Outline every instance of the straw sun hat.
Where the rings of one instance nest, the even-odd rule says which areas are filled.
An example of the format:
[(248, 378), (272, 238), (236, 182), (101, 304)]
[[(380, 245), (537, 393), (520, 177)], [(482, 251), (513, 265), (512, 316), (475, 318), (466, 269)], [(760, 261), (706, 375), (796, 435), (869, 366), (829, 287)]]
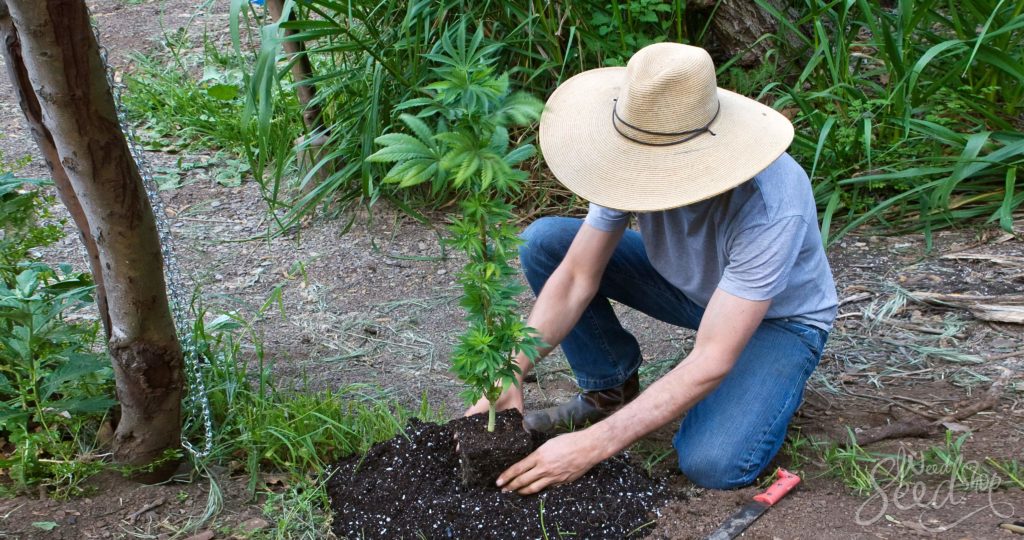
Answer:
[(783, 153), (793, 140), (793, 126), (784, 116), (769, 107), (717, 86), (714, 63), (705, 50), (684, 44), (662, 43), (643, 48), (632, 56), (626, 67), (599, 68), (580, 73), (561, 84), (548, 100), (540, 121), (540, 144), (546, 162), (560, 182), (582, 198), (606, 207), (629, 211), (657, 211), (686, 205), (715, 196), (753, 178)]

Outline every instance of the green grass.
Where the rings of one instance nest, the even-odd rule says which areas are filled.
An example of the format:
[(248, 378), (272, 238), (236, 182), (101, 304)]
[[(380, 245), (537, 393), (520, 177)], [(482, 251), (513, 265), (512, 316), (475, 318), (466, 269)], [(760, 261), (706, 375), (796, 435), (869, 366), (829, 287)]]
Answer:
[[(247, 475), (250, 495), (265, 495), (264, 517), (275, 526), (254, 536), (258, 538), (321, 538), (330, 532), (325, 486), (329, 465), (344, 457), (365, 452), (374, 444), (400, 434), (408, 419), (414, 417), (427, 421), (441, 421), (444, 415), (430, 408), (424, 395), (418, 410), (408, 410), (380, 389), (366, 385), (349, 385), (334, 389), (313, 390), (305, 380), (282, 382), (274, 375), (272, 363), (265, 356), (260, 337), (250, 322), (233, 313), (212, 317), (197, 307), (196, 319), (192, 329), (192, 342), (196, 344), (213, 422), (212, 451), (205, 457), (190, 456), (198, 471), (205, 471), (214, 466), (242, 471)], [(199, 448), (204, 433), (200, 411), (187, 408), (185, 435)], [(206, 515), (195, 519), (189, 530), (195, 530), (219, 513), (221, 503), (211, 475), (211, 497)], [(279, 474), (287, 479), (284, 488), (264, 487), (261, 479), (265, 473)], [(276, 301), (272, 297), (254, 317), (259, 317)]]
[[(347, 455), (364, 452), (374, 443), (391, 438), (400, 431), (408, 419), (414, 416), (427, 420), (438, 420), (439, 416), (432, 412), (424, 399), (418, 411), (408, 411), (380, 390), (366, 385), (350, 385), (332, 390), (312, 390), (306, 381), (291, 382), (288, 389), (280, 389), (271, 364), (265, 357), (258, 337), (248, 323), (233, 313), (214, 318), (208, 325), (201, 315), (196, 318), (193, 335), (203, 362), (203, 374), (216, 432), (211, 459), (215, 461), (240, 461), (254, 482), (260, 471), (292, 471), (301, 473), (321, 470), (327, 465)], [(253, 348), (253, 355), (242, 355), (243, 341)]]
[(192, 75), (192, 69), (204, 67), (183, 59), (166, 61), (154, 56), (135, 54), (132, 58), (135, 69), (125, 77), (126, 92), (123, 97), (123, 104), (130, 120), (136, 124), (147, 149), (174, 153), (184, 150), (224, 150), (237, 155), (242, 153), (246, 139), (240, 118), (242, 105), (239, 98), (242, 72), (210, 68), (201, 79)]
[[(133, 68), (125, 77), (122, 103), (128, 118), (135, 126), (145, 149), (168, 153), (208, 151), (215, 155), (203, 168), (212, 168), (211, 179), (223, 185), (236, 185), (251, 174), (261, 178), (270, 167), (280, 176), (294, 175), (292, 142), (302, 129), (296, 99), (287, 93), (275, 104), (265, 137), (257, 141), (251, 122), (244, 117), (245, 87), (252, 58), (240, 51), (225, 50), (204, 34), (201, 49), (193, 49), (194, 41), (187, 27), (165, 37), (163, 50), (153, 55), (133, 54)], [(181, 173), (190, 166), (180, 166), (175, 169), (158, 171), (163, 187), (179, 187)], [(276, 200), (276, 193), (266, 193), (267, 200)]]
[(329, 500), (325, 491), (326, 476), (315, 479), (303, 478), (281, 490), (267, 493), (266, 501), (263, 505), (263, 513), (274, 525), (274, 529), (252, 537), (285, 540), (318, 540), (324, 538), (333, 538), (330, 534), (330, 514), (323, 510), (329, 507)]
[(646, 439), (641, 439), (635, 443), (630, 447), (629, 451), (635, 455), (640, 465), (649, 476), (653, 476), (656, 467), (667, 458), (674, 454), (675, 450), (671, 445), (666, 446), (665, 441), (653, 441)]
[(969, 434), (956, 435), (947, 430), (944, 441), (916, 452), (902, 449), (896, 453), (870, 451), (854, 443), (832, 444), (807, 438), (799, 434), (791, 435), (783, 447), (781, 452), (791, 460), (791, 469), (802, 474), (818, 469), (823, 470), (825, 475), (836, 478), (858, 495), (868, 496), (882, 489), (911, 486), (915, 484), (938, 485), (944, 481), (949, 489), (964, 491), (986, 491), (990, 489), (1024, 489), (1024, 469), (1016, 459), (1000, 460), (989, 458), (978, 460), (968, 458), (965, 452)]

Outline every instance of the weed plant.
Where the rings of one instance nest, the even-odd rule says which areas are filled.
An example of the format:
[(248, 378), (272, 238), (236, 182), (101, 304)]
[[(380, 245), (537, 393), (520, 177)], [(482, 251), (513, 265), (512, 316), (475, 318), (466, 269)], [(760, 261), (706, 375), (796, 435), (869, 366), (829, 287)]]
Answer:
[[(579, 71), (593, 67), (622, 64), (636, 48), (658, 41), (700, 42), (708, 21), (686, 10), (685, 1), (593, 2), (468, 2), (460, 0), (397, 2), (337, 2), (329, 0), (297, 0), (286, 3), (286, 13), (295, 13), (292, 21), (266, 25), (261, 32), (261, 48), (249, 86), (248, 113), (255, 117), (260, 139), (270, 139), (276, 101), (292, 91), (277, 82), (287, 79), (292, 60), (278, 62), (282, 40), (303, 41), (316, 75), (307, 82), (317, 86), (316, 104), (323, 111), (329, 150), (320, 164), (334, 163), (334, 173), (318, 184), (314, 170), (307, 173), (301, 182), (310, 187), (294, 200), (269, 199), (270, 205), (290, 207), (282, 225), (292, 225), (321, 203), (373, 202), (384, 196), (412, 213), (417, 208), (442, 206), (456, 196), (453, 192), (423, 188), (398, 191), (381, 180), (385, 171), (368, 158), (376, 149), (374, 141), (379, 134), (401, 128), (402, 104), (427, 96), (424, 89), (434, 78), (430, 59), (422, 53), (437, 50), (445, 31), (462, 17), (475, 22), (487, 38), (502, 45), (493, 62), (508, 74), (510, 87), (546, 96), (560, 82)], [(517, 204), (538, 206), (526, 200), (561, 192), (548, 182), (515, 195)], [(284, 194), (285, 179), (275, 170), (258, 178), (267, 194)], [(284, 39), (284, 29), (295, 31)]]
[[(1023, 489), (1020, 463), (1015, 460), (996, 460), (989, 457), (983, 461), (968, 459), (965, 455), (965, 446), (971, 434), (965, 433), (958, 436), (947, 430), (943, 443), (929, 447), (919, 452), (901, 451), (895, 454), (870, 452), (852, 442), (844, 446), (827, 444), (804, 439), (799, 443), (800, 447), (814, 450), (825, 466), (828, 473), (840, 479), (845, 485), (861, 495), (868, 495), (889, 486), (902, 487), (921, 482), (938, 484), (945, 483), (950, 490), (973, 491), (984, 491), (990, 489)], [(808, 459), (808, 454), (800, 454), (801, 459)]]
[[(154, 56), (135, 54), (133, 60), (135, 67), (133, 72), (125, 76), (126, 91), (123, 102), (130, 119), (141, 127), (146, 149), (174, 153), (185, 149), (224, 150), (240, 155), (245, 139), (240, 118), (241, 107), (239, 86), (242, 82), (242, 71), (213, 64), (204, 67), (201, 59), (196, 67), (192, 59), (172, 56), (173, 60), (165, 62)], [(203, 75), (196, 79), (192, 74), (193, 67), (203, 68)]]
[(460, 304), (466, 309), (468, 328), (461, 334), (452, 356), (452, 371), (467, 385), (462, 397), (472, 404), (484, 396), (490, 403), (487, 431), (495, 430), (495, 404), (503, 389), (518, 383), (515, 356), (520, 352), (535, 359), (541, 342), (521, 319), (515, 298), (523, 290), (510, 263), (520, 242), (510, 198), (522, 191), (528, 175), (514, 167), (535, 153), (532, 145), (510, 146), (508, 127), (526, 125), (538, 119), (543, 104), (528, 94), (510, 92), (508, 73), (498, 74), (493, 67), (500, 44), (485, 43), (482, 27), (469, 37), (465, 21), (446, 31), (436, 51), (424, 56), (438, 65), (432, 69), (437, 79), (424, 87), (428, 96), (412, 99), (397, 106), (401, 110), (418, 110), (417, 115), (403, 114), (400, 118), (412, 134), (391, 132), (375, 139), (382, 148), (370, 157), (371, 162), (393, 163), (384, 180), (405, 189), (426, 184), (432, 193), (453, 192), (458, 199), (459, 213), (452, 217), (446, 244), (464, 251), (469, 259), (457, 277), (464, 290)]
[[(215, 151), (217, 168), (212, 180), (224, 185), (237, 185), (249, 173), (262, 177), (268, 167), (275, 167), (279, 175), (292, 174), (291, 142), (302, 130), (296, 99), (288, 94), (282, 95), (274, 107), (274, 114), (261, 146), (255, 139), (252, 126), (247, 123), (243, 115), (246, 85), (252, 58), (241, 51), (221, 50), (222, 46), (203, 36), (201, 53), (191, 49), (192, 40), (186, 27), (176, 33), (166, 36), (164, 53), (152, 56), (133, 54), (135, 69), (125, 76), (123, 103), (128, 119), (138, 126), (145, 149), (174, 153), (184, 150)], [(177, 187), (176, 175), (162, 187)], [(267, 193), (267, 200), (275, 199), (277, 194)]]

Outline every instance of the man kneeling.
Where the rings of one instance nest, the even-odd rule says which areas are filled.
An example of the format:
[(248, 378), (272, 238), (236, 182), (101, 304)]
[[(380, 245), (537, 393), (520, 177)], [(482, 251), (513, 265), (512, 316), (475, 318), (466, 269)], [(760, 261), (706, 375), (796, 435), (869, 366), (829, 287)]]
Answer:
[[(809, 377), (817, 365), (837, 310), (835, 286), (821, 241), (810, 183), (804, 170), (785, 152), (794, 137), (790, 121), (767, 106), (717, 87), (714, 64), (704, 49), (664, 42), (639, 50), (624, 68), (593, 69), (570, 78), (552, 93), (541, 119), (540, 142), (545, 159), (559, 181), (592, 204), (586, 219), (542, 218), (526, 229), (520, 253), (524, 275), (538, 298), (527, 322), (551, 348), (561, 344), (582, 391), (568, 403), (524, 415), (526, 428), (541, 431), (590, 426), (552, 439), (498, 477), (498, 486), (526, 495), (579, 477), (596, 464), (685, 413), (674, 442), (681, 471), (698, 485), (725, 490), (750, 484), (778, 452)], [(685, 360), (641, 393), (637, 374), (642, 358), (637, 340), (623, 329), (608, 300), (614, 300), (663, 321), (697, 330), (695, 346)], [(506, 388), (497, 406), (524, 409), (521, 388)], [(533, 365), (522, 355), (517, 360), (524, 377)], [(487, 410), (483, 401), (466, 411), (471, 414)], [(627, 229), (631, 217), (635, 218), (640, 232)]]

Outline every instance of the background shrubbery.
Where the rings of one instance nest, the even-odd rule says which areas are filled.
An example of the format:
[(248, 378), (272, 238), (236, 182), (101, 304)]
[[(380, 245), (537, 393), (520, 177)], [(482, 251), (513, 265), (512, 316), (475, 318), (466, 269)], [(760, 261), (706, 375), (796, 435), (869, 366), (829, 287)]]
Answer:
[(0, 154), (0, 215), (4, 216), (0, 233), (0, 470), (6, 470), (11, 484), (0, 483), (0, 492), (18, 492), (39, 485), (61, 498), (80, 493), (80, 482), (100, 469), (96, 435), (108, 410), (113, 404), (113, 373), (103, 348), (97, 348), (98, 321), (73, 316), (92, 305), (92, 283), (89, 274), (75, 273), (68, 265), (51, 266), (39, 261), (37, 250), (55, 242), (63, 235), (61, 224), (54, 221), (47, 210), (54, 201), (37, 188), (46, 183), (15, 178), (11, 170), (22, 164), (6, 164)]
[[(1021, 109), (1024, 104), (1024, 3), (1001, 0), (892, 2), (792, 0), (785, 14), (765, 0), (756, 2), (781, 22), (764, 65), (748, 71), (720, 62), (720, 84), (770, 103), (793, 118), (798, 136), (791, 150), (811, 173), (829, 241), (873, 219), (894, 231), (923, 227), (927, 231), (970, 218), (982, 218), (1009, 227), (1011, 213), (1024, 199), (1016, 184), (1016, 170), (1024, 160)], [(431, 192), (398, 194), (380, 182), (383, 171), (368, 161), (376, 135), (398, 128), (399, 104), (420, 95), (430, 78), (424, 52), (436, 52), (443, 35), (464, 19), (500, 46), (496, 66), (509, 71), (514, 87), (544, 96), (568, 76), (592, 67), (621, 64), (640, 46), (667, 39), (701, 45), (707, 33), (707, 13), (688, 9), (685, 2), (501, 2), (345, 3), (345, 10), (327, 0), (294, 1), (294, 20), (279, 25), (296, 32), (288, 39), (305, 41), (316, 72), (319, 105), (324, 109), (332, 158), (344, 164), (300, 199), (275, 198), (274, 203), (290, 207), (294, 219), (323, 201), (373, 201), (382, 196), (421, 208), (444, 203), (450, 194)], [(271, 69), (278, 52), (278, 27), (269, 26), (249, 88), (258, 133), (268, 133), (273, 105), (283, 93), (273, 82), (286, 77), (287, 66)], [(518, 201), (525, 212), (558, 212), (575, 201), (557, 188), (538, 164), (532, 189)], [(284, 178), (270, 174), (256, 180), (278, 186)]]

